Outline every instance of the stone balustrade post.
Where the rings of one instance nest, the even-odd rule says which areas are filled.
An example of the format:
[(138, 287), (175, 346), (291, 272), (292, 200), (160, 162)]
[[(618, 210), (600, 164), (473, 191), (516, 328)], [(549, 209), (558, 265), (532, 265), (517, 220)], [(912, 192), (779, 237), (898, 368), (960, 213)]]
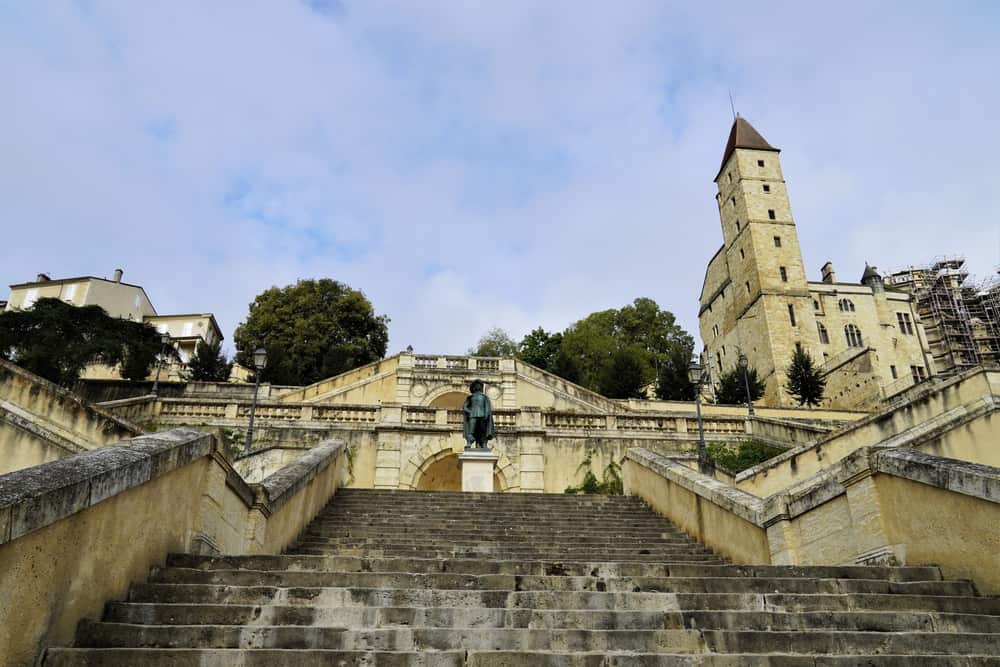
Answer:
[(448, 425), (448, 408), (438, 408), (435, 412), (435, 425)]
[(225, 418), (232, 420), (238, 419), (238, 415), (239, 403), (228, 403), (225, 408)]
[(301, 406), (300, 419), (306, 421), (311, 421), (313, 418), (313, 405), (305, 405)]

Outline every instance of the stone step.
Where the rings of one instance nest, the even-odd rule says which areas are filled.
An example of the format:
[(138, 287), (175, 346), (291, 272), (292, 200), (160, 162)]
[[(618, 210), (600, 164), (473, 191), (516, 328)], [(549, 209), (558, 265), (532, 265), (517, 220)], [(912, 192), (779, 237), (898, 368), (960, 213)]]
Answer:
[(548, 650), (568, 652), (620, 651), (693, 653), (703, 650), (700, 632), (691, 630), (594, 630), (506, 628), (449, 628), (403, 627), (354, 630), (336, 627), (271, 625), (246, 627), (235, 625), (176, 625), (164, 626), (85, 621), (80, 622), (75, 646), (95, 648), (127, 647), (138, 648), (243, 648), (328, 649), (352, 651), (380, 650), (384, 651), (521, 650)]
[(828, 631), (824, 630), (777, 631), (723, 630), (602, 630), (503, 628), (449, 628), (403, 627), (354, 630), (339, 627), (297, 626), (172, 625), (164, 626), (85, 621), (79, 624), (76, 646), (99, 648), (261, 648), (410, 651), (494, 650), (577, 652), (614, 651), (697, 653), (707, 649), (715, 653), (867, 654), (871, 653), (960, 655), (965, 654), (987, 654), (1000, 646), (1000, 634), (981, 633)]
[(610, 547), (587, 549), (575, 548), (571, 545), (548, 547), (544, 545), (526, 546), (491, 547), (472, 544), (439, 544), (435, 545), (393, 544), (378, 544), (350, 547), (312, 542), (308, 542), (288, 550), (292, 555), (347, 556), (359, 556), (369, 558), (387, 557), (439, 558), (446, 559), (451, 558), (515, 560), (584, 560), (588, 561), (653, 560), (669, 560), (671, 556), (693, 556), (697, 559), (723, 560), (709, 550), (695, 547), (659, 547), (655, 545), (619, 549)]
[(585, 536), (574, 535), (573, 533), (552, 531), (533, 534), (510, 532), (499, 530), (470, 532), (429, 530), (397, 533), (390, 530), (360, 530), (350, 529), (323, 531), (311, 529), (300, 533), (299, 537), (303, 539), (338, 540), (342, 542), (352, 539), (360, 542), (364, 541), (391, 540), (399, 543), (472, 542), (531, 544), (540, 543), (573, 543), (603, 545), (619, 541), (640, 542), (649, 541), (676, 544), (695, 545), (698, 543), (686, 536), (666, 533), (662, 531), (637, 532), (615, 531), (599, 532)]
[[(519, 666), (544, 667), (858, 667), (858, 656), (804, 656), (771, 654), (755, 655), (604, 653), (559, 653), (546, 651), (526, 652), (497, 651), (401, 652), (293, 650), (187, 649), (48, 649), (44, 667), (232, 667), (236, 665), (243, 667), (400, 667), (510, 667)], [(865, 667), (942, 667), (941, 655), (873, 655), (863, 657)], [(966, 667), (999, 667), (1000, 658), (991, 656), (949, 656), (947, 665)]]
[(434, 548), (461, 545), (470, 547), (491, 548), (528, 549), (539, 547), (552, 548), (564, 548), (573, 547), (598, 550), (614, 547), (620, 549), (654, 547), (666, 549), (689, 550), (708, 552), (703, 546), (687, 541), (651, 538), (647, 539), (622, 536), (618, 538), (573, 540), (569, 538), (555, 538), (548, 540), (521, 541), (513, 539), (487, 539), (477, 540), (471, 535), (457, 537), (453, 540), (429, 537), (424, 539), (417, 538), (407, 539), (391, 536), (375, 537), (336, 537), (320, 538), (304, 534), (295, 544), (305, 546), (328, 546), (332, 547), (349, 546), (417, 546)]
[(906, 593), (944, 595), (974, 595), (976, 590), (967, 581), (894, 581), (863, 579), (834, 579), (791, 577), (631, 577), (612, 577), (444, 573), (372, 572), (273, 571), (263, 570), (208, 570), (170, 567), (152, 569), (149, 582), (243, 586), (266, 586), (304, 588), (354, 587), (363, 588), (405, 588), (540, 591), (656, 592), (771, 592), (777, 590), (796, 593)]
[(924, 611), (1000, 615), (1000, 597), (846, 593), (683, 593), (570, 591), (454, 590), (361, 588), (291, 588), (271, 586), (229, 586), (225, 585), (140, 583), (132, 585), (129, 602), (154, 603), (316, 606), (331, 607), (426, 607), (515, 608), (550, 610), (611, 610), (624, 609), (649, 611), (726, 610), (782, 611), (793, 613), (816, 611)]
[(764, 577), (787, 576), (853, 579), (873, 579), (895, 581), (933, 581), (942, 579), (938, 567), (824, 566), (721, 565), (698, 565), (633, 562), (574, 562), (546, 561), (457, 559), (453, 560), (406, 558), (367, 558), (339, 556), (270, 555), (218, 557), (188, 554), (170, 554), (167, 559), (167, 566), (207, 570), (260, 570), (400, 572), (420, 573), (443, 572), (473, 574), (493, 573), (562, 576), (705, 576)]
[(524, 550), (518, 551), (459, 548), (433, 551), (421, 548), (362, 548), (301, 547), (292, 550), (293, 555), (327, 556), (344, 555), (366, 558), (393, 557), (438, 558), (442, 559), (459, 558), (463, 559), (542, 560), (557, 560), (571, 562), (592, 562), (596, 560), (635, 561), (684, 563), (725, 564), (724, 560), (711, 553), (685, 552), (658, 549), (586, 551), (546, 550)]
[(918, 631), (1000, 633), (1000, 615), (929, 612), (870, 611), (812, 612), (797, 613), (735, 610), (713, 611), (553, 610), (441, 607), (315, 607), (264, 605), (203, 605), (124, 603), (110, 603), (106, 608), (103, 620), (108, 622), (156, 625), (297, 625), (357, 628), (396, 626), (525, 628), (596, 629), (720, 629), (735, 627), (745, 630), (790, 630), (821, 629), (890, 632)]
[(344, 526), (340, 528), (319, 528), (313, 527), (302, 534), (323, 538), (332, 537), (383, 537), (389, 534), (400, 539), (437, 539), (450, 540), (470, 538), (478, 540), (494, 541), (515, 540), (522, 541), (578, 539), (582, 541), (604, 542), (621, 537), (636, 539), (661, 539), (679, 542), (694, 543), (692, 539), (680, 533), (655, 529), (642, 530), (617, 527), (605, 529), (596, 529), (587, 536), (580, 536), (579, 531), (555, 530), (520, 531), (503, 529), (495, 526), (489, 529), (472, 530), (466, 529), (444, 529), (433, 527), (406, 529), (355, 527)]

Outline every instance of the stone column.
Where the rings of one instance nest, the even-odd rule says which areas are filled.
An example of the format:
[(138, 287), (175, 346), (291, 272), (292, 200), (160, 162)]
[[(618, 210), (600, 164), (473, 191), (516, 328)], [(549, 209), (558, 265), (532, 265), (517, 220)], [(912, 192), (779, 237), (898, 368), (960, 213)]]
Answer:
[(499, 457), (491, 449), (465, 449), (459, 456), (462, 472), (462, 492), (492, 492), (493, 488), (495, 467)]

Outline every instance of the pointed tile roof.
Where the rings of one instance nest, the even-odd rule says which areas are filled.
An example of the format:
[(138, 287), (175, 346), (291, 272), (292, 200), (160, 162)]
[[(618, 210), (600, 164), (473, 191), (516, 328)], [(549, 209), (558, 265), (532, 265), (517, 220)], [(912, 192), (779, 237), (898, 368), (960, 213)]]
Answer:
[(717, 178), (734, 150), (739, 148), (780, 152), (780, 150), (770, 145), (756, 129), (743, 117), (737, 115), (730, 132)]

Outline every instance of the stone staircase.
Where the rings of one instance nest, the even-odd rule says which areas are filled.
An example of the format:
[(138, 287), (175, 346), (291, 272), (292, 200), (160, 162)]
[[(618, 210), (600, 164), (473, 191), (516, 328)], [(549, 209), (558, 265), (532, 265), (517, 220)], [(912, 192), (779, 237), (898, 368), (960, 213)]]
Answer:
[(466, 666), (470, 667), (639, 665), (1000, 665), (1000, 598), (980, 597), (971, 582), (943, 580), (937, 568), (745, 566), (728, 564), (633, 498), (522, 494), (468, 494), (408, 491), (341, 490), (285, 556), (212, 557), (175, 554), (144, 583), (133, 585), (128, 601), (108, 603), (102, 622), (82, 621), (74, 648), (48, 649), (44, 663), (48, 667), (123, 665), (190, 667), (289, 665)]

